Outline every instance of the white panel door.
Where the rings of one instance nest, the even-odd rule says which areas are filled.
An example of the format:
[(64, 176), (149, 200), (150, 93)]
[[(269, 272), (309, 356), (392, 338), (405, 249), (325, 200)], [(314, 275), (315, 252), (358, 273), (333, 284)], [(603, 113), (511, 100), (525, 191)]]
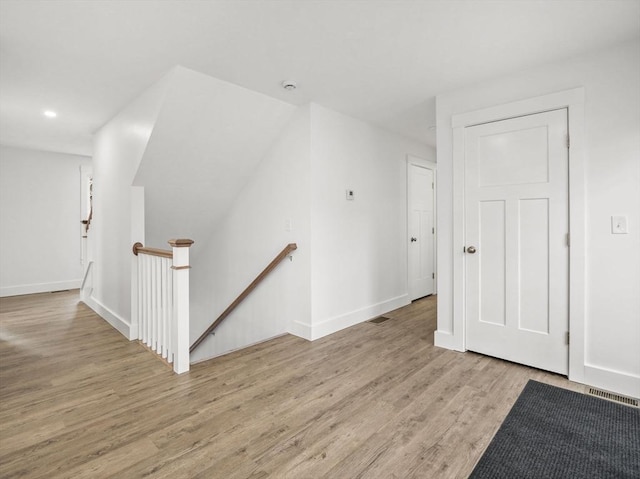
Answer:
[(568, 147), (567, 109), (562, 109), (469, 127), (465, 129), (465, 191), (466, 343), (469, 350), (563, 374), (568, 373), (568, 346), (566, 341), (568, 330)]
[(433, 170), (414, 164), (409, 163), (408, 181), (409, 209), (409, 291), (410, 301), (430, 294), (435, 293), (434, 242), (434, 179)]

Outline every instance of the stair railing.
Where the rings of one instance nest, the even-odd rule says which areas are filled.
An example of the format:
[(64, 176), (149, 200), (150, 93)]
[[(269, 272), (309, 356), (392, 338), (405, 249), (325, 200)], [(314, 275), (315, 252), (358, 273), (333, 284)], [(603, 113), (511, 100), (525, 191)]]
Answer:
[(91, 295), (93, 290), (93, 266), (94, 262), (90, 261), (87, 265), (80, 288), (80, 297), (81, 301), (86, 302)]
[(172, 365), (177, 375), (189, 371), (189, 248), (194, 242), (189, 239), (169, 240), (172, 250), (167, 250), (144, 247), (140, 242), (133, 244), (133, 252), (137, 259), (137, 284), (132, 327), (137, 329), (137, 338), (151, 350), (155, 352)]
[(297, 249), (297, 244), (293, 243), (289, 243), (274, 259), (253, 281), (218, 317), (198, 338), (191, 346), (189, 350), (192, 353), (232, 312), (262, 281), (270, 272), (274, 270), (279, 263), (292, 252)]

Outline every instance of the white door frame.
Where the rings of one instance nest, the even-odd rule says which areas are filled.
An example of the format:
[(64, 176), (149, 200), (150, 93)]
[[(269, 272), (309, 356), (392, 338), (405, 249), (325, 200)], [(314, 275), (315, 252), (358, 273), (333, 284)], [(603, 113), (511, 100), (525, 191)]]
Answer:
[(88, 233), (91, 228), (91, 224), (84, 224), (83, 221), (87, 220), (91, 212), (91, 207), (92, 203), (90, 199), (90, 184), (92, 180), (93, 174), (92, 166), (80, 166), (80, 202), (79, 213), (80, 219), (79, 221), (81, 237), (81, 243), (80, 260), (83, 270), (83, 274), (87, 267), (89, 259), (88, 244)]
[[(410, 229), (409, 217), (411, 210), (409, 189), (410, 179), (410, 166), (414, 165), (431, 170), (433, 174), (433, 227), (436, 228), (437, 221), (437, 164), (428, 160), (423, 159), (413, 155), (407, 154), (406, 161), (407, 206), (407, 231), (406, 244), (408, 245), (411, 234)], [(434, 280), (434, 286), (433, 295), (437, 294), (438, 287), (437, 254), (437, 237), (438, 231), (435, 229), (433, 241), (433, 258)], [(410, 280), (409, 273), (410, 251), (407, 246), (407, 287), (409, 287)]]
[(464, 206), (465, 202), (464, 186), (465, 154), (464, 129), (469, 126), (536, 113), (564, 108), (568, 109), (570, 143), (569, 154), (569, 228), (571, 240), (569, 254), (569, 326), (570, 334), (569, 357), (569, 379), (579, 382), (584, 382), (585, 370), (585, 284), (585, 243), (586, 231), (585, 168), (584, 153), (585, 141), (584, 88), (576, 88), (538, 97), (496, 106), (472, 112), (454, 115), (452, 119), (453, 141), (453, 316), (452, 346), (455, 350), (466, 351), (465, 336), (466, 317), (465, 312), (465, 257), (463, 251), (465, 236), (464, 226), (465, 216)]

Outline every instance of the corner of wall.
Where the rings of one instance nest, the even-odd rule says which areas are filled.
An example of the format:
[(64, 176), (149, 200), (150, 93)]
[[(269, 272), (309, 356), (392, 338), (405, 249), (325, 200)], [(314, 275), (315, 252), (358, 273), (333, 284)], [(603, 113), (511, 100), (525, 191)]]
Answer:
[[(311, 267), (312, 315), (310, 324), (298, 327), (307, 338), (316, 339), (356, 324), (408, 304), (407, 215), (407, 155), (429, 157), (432, 152), (428, 146), (335, 111), (312, 103), (310, 107), (311, 115), (311, 240), (312, 244)], [(354, 190), (355, 199), (346, 199), (345, 190)]]
[(193, 361), (201, 361), (290, 332), (303, 337), (306, 333), (302, 323), (310, 314), (310, 298), (309, 177), (309, 107), (304, 105), (295, 111), (251, 172), (250, 176), (227, 208), (225, 214), (210, 224), (210, 235), (200, 243), (198, 255), (193, 257), (192, 304), (192, 342), (214, 320), (288, 243), (296, 243), (298, 248), (292, 255), (292, 261), (284, 260), (231, 314), (218, 328), (215, 335), (207, 339), (194, 353)]
[(315, 340), (369, 320), (393, 310), (406, 306), (411, 303), (408, 293), (400, 296), (353, 311), (329, 318), (311, 325), (303, 325), (307, 327), (297, 329), (307, 336), (302, 336), (311, 340)]
[[(583, 203), (583, 212), (572, 210), (570, 221), (573, 257), (570, 264), (572, 285), (585, 291), (584, 296), (576, 295), (571, 305), (571, 338), (570, 379), (627, 394), (640, 395), (639, 324), (637, 320), (640, 305), (635, 288), (640, 282), (637, 265), (638, 251), (632, 246), (637, 230), (624, 237), (610, 235), (610, 216), (621, 210), (637, 221), (638, 188), (638, 137), (639, 73), (638, 40), (599, 50), (561, 62), (542, 66), (437, 96), (437, 118), (439, 186), (438, 195), (438, 270), (440, 274), (436, 344), (450, 346), (447, 336), (455, 332), (454, 319), (460, 315), (461, 294), (454, 276), (460, 273), (454, 250), (464, 243), (451, 231), (458, 220), (454, 206), (461, 193), (452, 186), (460, 174), (453, 163), (453, 136), (452, 118), (454, 114), (472, 112), (498, 105), (522, 102), (542, 96), (564, 95), (573, 106), (570, 116), (572, 170), (578, 174), (570, 180), (570, 191), (578, 194), (577, 203)], [(584, 123), (584, 133), (574, 127), (576, 119)], [(606, 262), (599, 255), (608, 250)], [(565, 107), (567, 102), (554, 107)], [(588, 290), (597, 293), (585, 295)]]
[(129, 340), (135, 339), (137, 338), (131, 336), (131, 332), (130, 323), (125, 319), (104, 305), (93, 296), (89, 296), (82, 301), (97, 314), (103, 318), (107, 322)]
[(135, 195), (132, 189), (138, 170), (154, 128), (155, 122), (161, 109), (173, 70), (142, 93), (101, 128), (94, 136), (93, 177), (93, 201), (94, 213), (91, 232), (88, 239), (92, 259), (98, 267), (95, 274), (92, 301), (95, 311), (126, 336), (130, 337), (128, 317), (131, 313), (131, 268), (132, 202)]

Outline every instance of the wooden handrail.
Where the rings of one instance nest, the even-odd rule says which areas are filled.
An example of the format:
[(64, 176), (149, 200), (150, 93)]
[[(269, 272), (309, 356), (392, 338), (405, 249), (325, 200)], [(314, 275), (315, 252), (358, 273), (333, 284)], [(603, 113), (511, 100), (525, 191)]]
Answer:
[(254, 280), (221, 314), (190, 347), (190, 353), (194, 351), (207, 337), (212, 332), (217, 328), (220, 324), (257, 286), (279, 263), (293, 251), (297, 249), (297, 243), (289, 243), (274, 259)]
[(143, 247), (142, 243), (137, 242), (132, 246), (133, 254), (137, 256), (140, 253), (146, 254), (154, 256), (169, 258), (173, 258), (173, 252), (170, 250), (164, 250), (155, 248)]

